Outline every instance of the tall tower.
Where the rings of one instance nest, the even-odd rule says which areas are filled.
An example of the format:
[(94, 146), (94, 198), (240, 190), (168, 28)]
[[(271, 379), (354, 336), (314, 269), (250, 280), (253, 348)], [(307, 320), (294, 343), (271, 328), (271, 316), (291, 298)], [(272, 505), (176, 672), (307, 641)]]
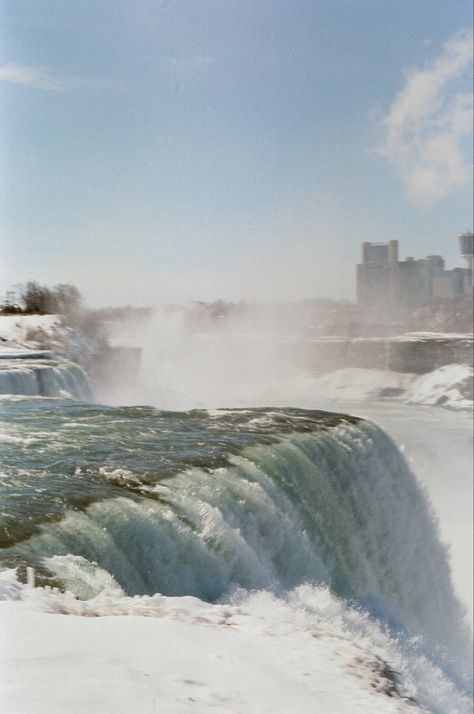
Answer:
[(469, 232), (462, 234), (459, 238), (461, 255), (463, 256), (466, 261), (472, 274), (473, 268), (474, 244), (474, 234)]
[(397, 263), (398, 261), (398, 240), (390, 240), (388, 243), (388, 259), (389, 263)]
[(390, 240), (387, 245), (388, 245), (388, 304), (394, 310), (398, 304), (400, 297), (400, 280), (399, 273), (398, 250), (398, 240)]

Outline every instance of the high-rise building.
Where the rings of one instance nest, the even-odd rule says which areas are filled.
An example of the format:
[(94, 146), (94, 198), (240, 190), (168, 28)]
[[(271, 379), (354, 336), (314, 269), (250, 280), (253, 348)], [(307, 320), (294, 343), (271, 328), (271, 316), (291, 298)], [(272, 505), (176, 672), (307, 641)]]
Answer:
[(461, 255), (465, 258), (472, 275), (473, 269), (474, 243), (474, 233), (463, 233), (459, 238)]
[(398, 260), (398, 241), (394, 240), (384, 243), (375, 243), (365, 242), (362, 246), (362, 262), (357, 267), (357, 303), (365, 307), (380, 307), (384, 308), (411, 307), (427, 304), (436, 299), (451, 298), (461, 296), (472, 290), (473, 233), (460, 236), (461, 253), (468, 262), (469, 268), (456, 268), (452, 270), (446, 270), (443, 258), (437, 254), (420, 259), (409, 257), (402, 261)]

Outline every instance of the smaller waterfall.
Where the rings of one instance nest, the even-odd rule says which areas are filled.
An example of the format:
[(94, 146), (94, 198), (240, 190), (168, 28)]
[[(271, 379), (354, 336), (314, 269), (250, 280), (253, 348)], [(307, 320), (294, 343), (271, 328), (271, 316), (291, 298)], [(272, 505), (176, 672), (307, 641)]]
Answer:
[(93, 397), (86, 373), (80, 366), (68, 360), (59, 358), (50, 352), (25, 352), (0, 355), (0, 395), (17, 395), (72, 398), (83, 401), (92, 401)]

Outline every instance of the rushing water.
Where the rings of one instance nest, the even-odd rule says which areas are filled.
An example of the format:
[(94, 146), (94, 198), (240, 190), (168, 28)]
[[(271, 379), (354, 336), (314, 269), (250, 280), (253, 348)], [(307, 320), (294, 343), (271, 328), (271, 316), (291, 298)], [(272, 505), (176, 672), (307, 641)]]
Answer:
[(178, 412), (165, 412), (149, 407), (110, 407), (67, 399), (19, 396), (2, 398), (0, 424), (1, 563), (5, 573), (15, 567), (19, 580), (25, 580), (28, 566), (35, 568), (38, 589), (54, 585), (58, 602), (66, 589), (93, 611), (98, 597), (112, 597), (118, 612), (127, 611), (127, 598), (161, 595), (175, 596), (192, 595), (211, 603), (231, 602), (237, 591), (265, 591), (285, 600), (300, 587), (325, 588), (351, 611), (358, 608), (405, 648), (407, 657), (417, 656), (417, 667), (434, 668), (426, 681), (442, 681), (460, 705), (451, 711), (467, 711), (463, 691), (466, 685), (461, 656), (467, 645), (460, 607), (453, 593), (447, 557), (427, 502), (402, 454), (386, 433), (370, 421), (327, 412), (292, 409), (249, 409)]
[(10, 350), (5, 353), (0, 353), (0, 395), (17, 394), (34, 396), (63, 397), (92, 401), (92, 393), (86, 375), (81, 367), (68, 360), (56, 357), (53, 352), (45, 351), (38, 352), (30, 351), (18, 351)]

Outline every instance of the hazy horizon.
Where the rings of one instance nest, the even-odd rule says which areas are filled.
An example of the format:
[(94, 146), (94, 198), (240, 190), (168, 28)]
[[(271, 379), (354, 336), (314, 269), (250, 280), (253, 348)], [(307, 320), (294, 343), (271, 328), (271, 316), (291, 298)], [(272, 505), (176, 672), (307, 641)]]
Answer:
[(365, 0), (248, 2), (244, 0), (153, 2), (87, 1), (74, 6), (60, 0), (1, 1), (0, 81), (2, 97), (0, 220), (0, 292), (32, 278), (48, 285), (67, 282), (77, 285), (89, 306), (144, 305), (215, 300), (273, 302), (323, 298), (355, 300), (355, 269), (362, 241), (400, 240), (400, 257), (442, 254), (448, 267), (463, 266), (456, 236), (472, 229), (472, 6), (464, 0), (400, 3)]

